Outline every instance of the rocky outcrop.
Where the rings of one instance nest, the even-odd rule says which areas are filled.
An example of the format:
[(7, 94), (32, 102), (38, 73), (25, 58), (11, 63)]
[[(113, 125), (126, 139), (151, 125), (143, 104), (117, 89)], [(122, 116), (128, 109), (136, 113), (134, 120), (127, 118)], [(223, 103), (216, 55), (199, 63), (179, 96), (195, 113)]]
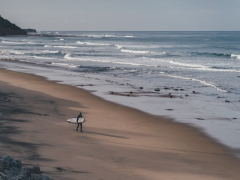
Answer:
[(22, 165), (21, 161), (15, 159), (9, 156), (0, 156), (0, 180), (53, 180), (51, 179), (45, 175), (42, 174), (39, 167), (35, 166), (36, 167), (22, 169)]
[(5, 35), (26, 35), (27, 33), (23, 30), (14, 24), (12, 24), (12, 23), (5, 19), (0, 16), (0, 36)]
[(27, 29), (22, 29), (27, 33), (36, 33), (38, 32), (34, 29), (29, 29), (31, 28)]

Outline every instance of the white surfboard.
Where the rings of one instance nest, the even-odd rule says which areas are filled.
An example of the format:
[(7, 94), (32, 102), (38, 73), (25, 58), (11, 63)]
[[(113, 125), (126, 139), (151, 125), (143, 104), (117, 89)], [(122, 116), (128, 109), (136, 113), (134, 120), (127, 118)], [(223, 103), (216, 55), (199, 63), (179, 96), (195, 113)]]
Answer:
[[(75, 124), (77, 124), (77, 118), (71, 118), (67, 120), (67, 122)], [(78, 121), (78, 123), (84, 123), (85, 122), (85, 118), (79, 118)]]

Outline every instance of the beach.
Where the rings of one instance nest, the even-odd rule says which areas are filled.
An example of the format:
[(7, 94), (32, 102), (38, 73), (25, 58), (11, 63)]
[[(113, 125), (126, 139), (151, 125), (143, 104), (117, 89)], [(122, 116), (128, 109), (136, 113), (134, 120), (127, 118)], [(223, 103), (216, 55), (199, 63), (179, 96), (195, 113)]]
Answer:
[[(34, 35), (22, 36), (0, 36), (0, 60), (1, 67), (9, 70), (42, 76), (52, 81), (81, 88), (91, 92), (95, 95), (112, 102), (140, 110), (156, 116), (164, 116), (199, 129), (207, 135), (213, 138), (218, 142), (238, 152), (240, 148), (240, 112), (239, 81), (240, 65), (239, 44), (240, 32), (203, 32), (185, 31), (181, 32), (141, 31), (115, 31), (111, 32), (107, 31), (60, 31), (44, 31)], [(239, 156), (239, 152), (234, 155)]]
[[(220, 144), (196, 128), (176, 122), (169, 118), (153, 115), (128, 107), (104, 100), (83, 89), (47, 80), (43, 77), (0, 69), (1, 103), (1, 142), (0, 154), (5, 155), (10, 155), (23, 162), (25, 166), (32, 165), (38, 165), (45, 174), (54, 179), (146, 179), (197, 179), (239, 179), (240, 160), (235, 157), (230, 149)], [(83, 126), (83, 132), (76, 131), (76, 126), (65, 121), (69, 118), (77, 116), (81, 111), (86, 120)]]

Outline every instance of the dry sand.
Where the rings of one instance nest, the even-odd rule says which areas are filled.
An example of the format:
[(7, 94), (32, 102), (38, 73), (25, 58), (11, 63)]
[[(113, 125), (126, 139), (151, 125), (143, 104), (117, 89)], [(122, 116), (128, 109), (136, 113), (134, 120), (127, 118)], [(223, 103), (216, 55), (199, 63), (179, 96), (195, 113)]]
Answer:
[[(226, 148), (196, 129), (173, 121), (164, 117), (159, 117), (103, 100), (82, 89), (49, 81), (42, 77), (9, 71), (1, 69), (0, 74), (0, 154), (13, 156), (22, 161), (26, 165), (39, 165), (44, 173), (55, 179), (114, 180), (121, 179), (142, 180), (171, 180), (176, 179), (189, 180), (231, 179), (240, 180), (240, 160), (232, 156), (230, 149)], [(65, 121), (69, 118), (77, 116), (80, 111), (87, 120), (83, 125), (83, 132), (76, 131), (76, 125), (70, 124)]]

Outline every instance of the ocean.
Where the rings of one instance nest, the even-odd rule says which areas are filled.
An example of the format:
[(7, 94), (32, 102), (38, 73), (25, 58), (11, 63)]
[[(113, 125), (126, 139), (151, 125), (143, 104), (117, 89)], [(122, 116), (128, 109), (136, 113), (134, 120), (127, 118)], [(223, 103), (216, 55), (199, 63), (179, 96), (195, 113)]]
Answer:
[(107, 100), (131, 107), (156, 115), (166, 116), (180, 122), (196, 127), (221, 143), (234, 149), (240, 149), (240, 42), (240, 32), (116, 32), (50, 32), (44, 31), (36, 35), (22, 36), (8, 36), (0, 37), (0, 58), (6, 61), (0, 61), (0, 67), (16, 71), (40, 75), (60, 82), (89, 90), (94, 94)]

